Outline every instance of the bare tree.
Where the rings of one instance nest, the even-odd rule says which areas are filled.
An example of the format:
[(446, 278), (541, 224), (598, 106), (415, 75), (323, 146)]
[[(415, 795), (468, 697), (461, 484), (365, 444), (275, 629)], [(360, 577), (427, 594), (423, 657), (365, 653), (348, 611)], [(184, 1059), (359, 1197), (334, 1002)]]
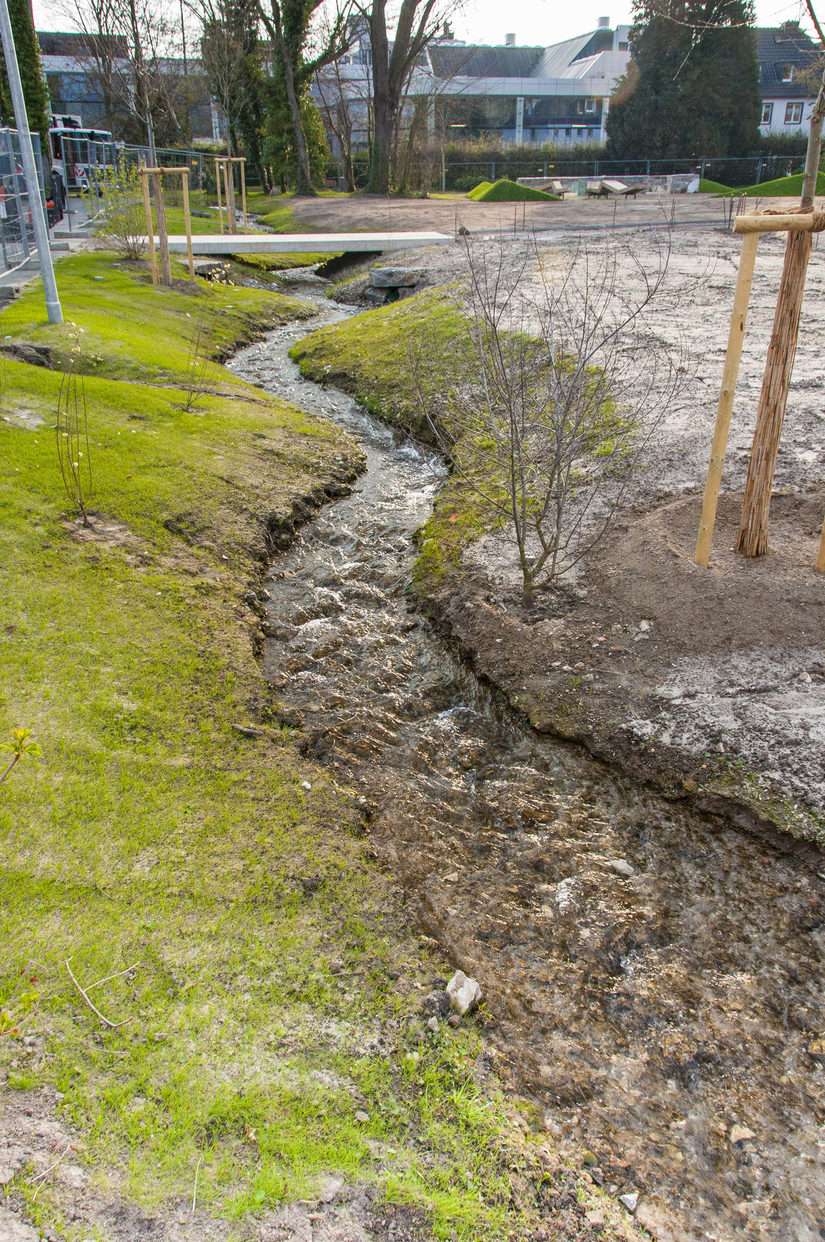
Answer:
[[(143, 140), (153, 151), (157, 132), (165, 130), (170, 137), (183, 135), (184, 130), (178, 118), (179, 97), (185, 85), (179, 76), (169, 72), (169, 58), (176, 49), (181, 21), (167, 5), (148, 0), (67, 0), (65, 13), (83, 36), (83, 49), (78, 57), (91, 83), (98, 89), (113, 132)], [(124, 116), (137, 122), (137, 131), (131, 135), (118, 124), (118, 118)]]
[(451, 341), (448, 372), (441, 367), (421, 332), (411, 361), (422, 410), (457, 472), (491, 518), (515, 542), (525, 601), (573, 567), (606, 531), (617, 506), (626, 499), (642, 449), (685, 383), (682, 351), (663, 342), (647, 323), (647, 312), (665, 284), (671, 242), (667, 233), (661, 238), (654, 270), (646, 271), (630, 246), (612, 245), (598, 256), (582, 244), (564, 273), (549, 272), (535, 244), (504, 243), (492, 252), (465, 239), (468, 282), (462, 305), (467, 324), (463, 346)]
[(393, 32), (392, 27), (392, 11), (385, 0), (371, 0), (370, 4), (356, 1), (356, 7), (368, 25), (372, 54), (373, 132), (368, 192), (378, 194), (389, 194), (391, 182), (391, 160), (400, 114), (411, 76), (417, 61), (442, 28), (445, 16), (455, 5), (448, 0), (402, 0)]

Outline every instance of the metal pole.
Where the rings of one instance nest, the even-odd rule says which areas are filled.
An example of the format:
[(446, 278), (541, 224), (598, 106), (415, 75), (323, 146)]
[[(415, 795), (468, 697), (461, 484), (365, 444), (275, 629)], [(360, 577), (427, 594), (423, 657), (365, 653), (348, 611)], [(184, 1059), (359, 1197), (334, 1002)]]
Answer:
[(58, 295), (49, 243), (49, 235), (44, 216), (24, 98), (7, 4), (7, 0), (0, 0), (0, 35), (2, 41), (19, 140), (20, 150), (28, 193), (29, 206), (39, 258), (49, 323), (60, 323), (64, 320)]

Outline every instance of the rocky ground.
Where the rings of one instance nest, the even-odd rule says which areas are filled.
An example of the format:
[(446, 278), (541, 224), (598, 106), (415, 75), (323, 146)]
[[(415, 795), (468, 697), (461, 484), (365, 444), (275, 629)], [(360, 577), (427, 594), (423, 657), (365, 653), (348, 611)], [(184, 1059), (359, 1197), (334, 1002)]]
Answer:
[[(644, 326), (685, 355), (689, 380), (652, 433), (633, 497), (595, 551), (530, 611), (523, 608), (514, 548), (503, 535), (488, 536), (466, 553), (459, 574), (450, 574), (428, 604), (482, 673), (504, 689), (538, 728), (582, 741), (592, 752), (677, 795), (690, 791), (707, 807), (724, 809), (752, 826), (766, 822), (821, 842), (825, 839), (825, 666), (822, 655), (825, 578), (813, 570), (825, 507), (825, 383), (821, 347), (825, 325), (825, 247), (817, 238), (809, 270), (801, 331), (776, 477), (769, 556), (748, 562), (732, 551), (783, 257), (784, 237), (767, 234), (760, 244), (710, 569), (702, 570), (692, 561), (726, 346), (740, 239), (710, 224), (673, 230), (667, 286)], [(603, 230), (586, 237), (591, 262), (624, 246), (628, 293), (658, 261), (661, 241), (650, 219), (627, 231)], [(394, 257), (393, 264), (424, 267), (431, 285), (455, 280), (466, 269), (461, 250), (451, 246)], [(564, 266), (581, 245), (580, 235), (542, 233), (538, 248), (544, 266)], [(366, 281), (352, 279), (339, 296), (357, 302)], [(501, 245), (471, 236), (470, 247)], [(707, 200), (694, 209), (711, 211)]]

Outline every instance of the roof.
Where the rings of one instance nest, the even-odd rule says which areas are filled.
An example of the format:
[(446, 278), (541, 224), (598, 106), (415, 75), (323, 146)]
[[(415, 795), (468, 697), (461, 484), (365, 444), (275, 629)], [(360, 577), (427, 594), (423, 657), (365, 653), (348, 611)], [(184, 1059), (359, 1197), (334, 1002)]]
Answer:
[[(755, 31), (757, 38), (757, 55), (760, 71), (760, 91), (764, 98), (799, 98), (816, 93), (816, 84), (805, 76), (805, 71), (817, 65), (822, 56), (822, 51), (814, 41), (800, 29), (797, 23), (789, 22), (779, 27), (759, 28)], [(791, 81), (783, 81), (783, 70), (785, 66), (792, 66), (793, 74)]]
[(101, 46), (109, 49), (110, 53), (124, 57), (128, 56), (128, 44), (125, 37), (114, 35), (88, 35), (83, 32), (37, 32), (37, 38), (41, 55), (48, 56), (74, 56), (79, 58), (88, 57), (90, 47), (100, 42)]
[(612, 47), (613, 34), (612, 30), (599, 29), (546, 47), (540, 60), (531, 76), (549, 79), (556, 79), (571, 76), (569, 71), (572, 64), (581, 59)]
[(535, 67), (545, 49), (541, 47), (526, 47), (463, 45), (433, 43), (428, 50), (434, 75), (439, 78), (464, 77), (524, 78), (532, 76)]

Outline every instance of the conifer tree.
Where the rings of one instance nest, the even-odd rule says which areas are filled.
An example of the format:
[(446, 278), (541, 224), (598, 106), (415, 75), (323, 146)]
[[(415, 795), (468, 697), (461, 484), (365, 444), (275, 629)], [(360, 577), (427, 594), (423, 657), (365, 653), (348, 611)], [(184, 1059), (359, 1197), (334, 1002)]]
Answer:
[(608, 155), (612, 158), (748, 157), (758, 150), (761, 103), (751, 0), (635, 0), (631, 41), (632, 59), (630, 69), (614, 98), (607, 119)]
[[(16, 50), (30, 130), (34, 133), (39, 133), (45, 150), (48, 137), (48, 95), (40, 64), (39, 50), (28, 0), (8, 0), (8, 8)], [(4, 126), (15, 127), (15, 120), (4, 57), (0, 57), (0, 119)]]

